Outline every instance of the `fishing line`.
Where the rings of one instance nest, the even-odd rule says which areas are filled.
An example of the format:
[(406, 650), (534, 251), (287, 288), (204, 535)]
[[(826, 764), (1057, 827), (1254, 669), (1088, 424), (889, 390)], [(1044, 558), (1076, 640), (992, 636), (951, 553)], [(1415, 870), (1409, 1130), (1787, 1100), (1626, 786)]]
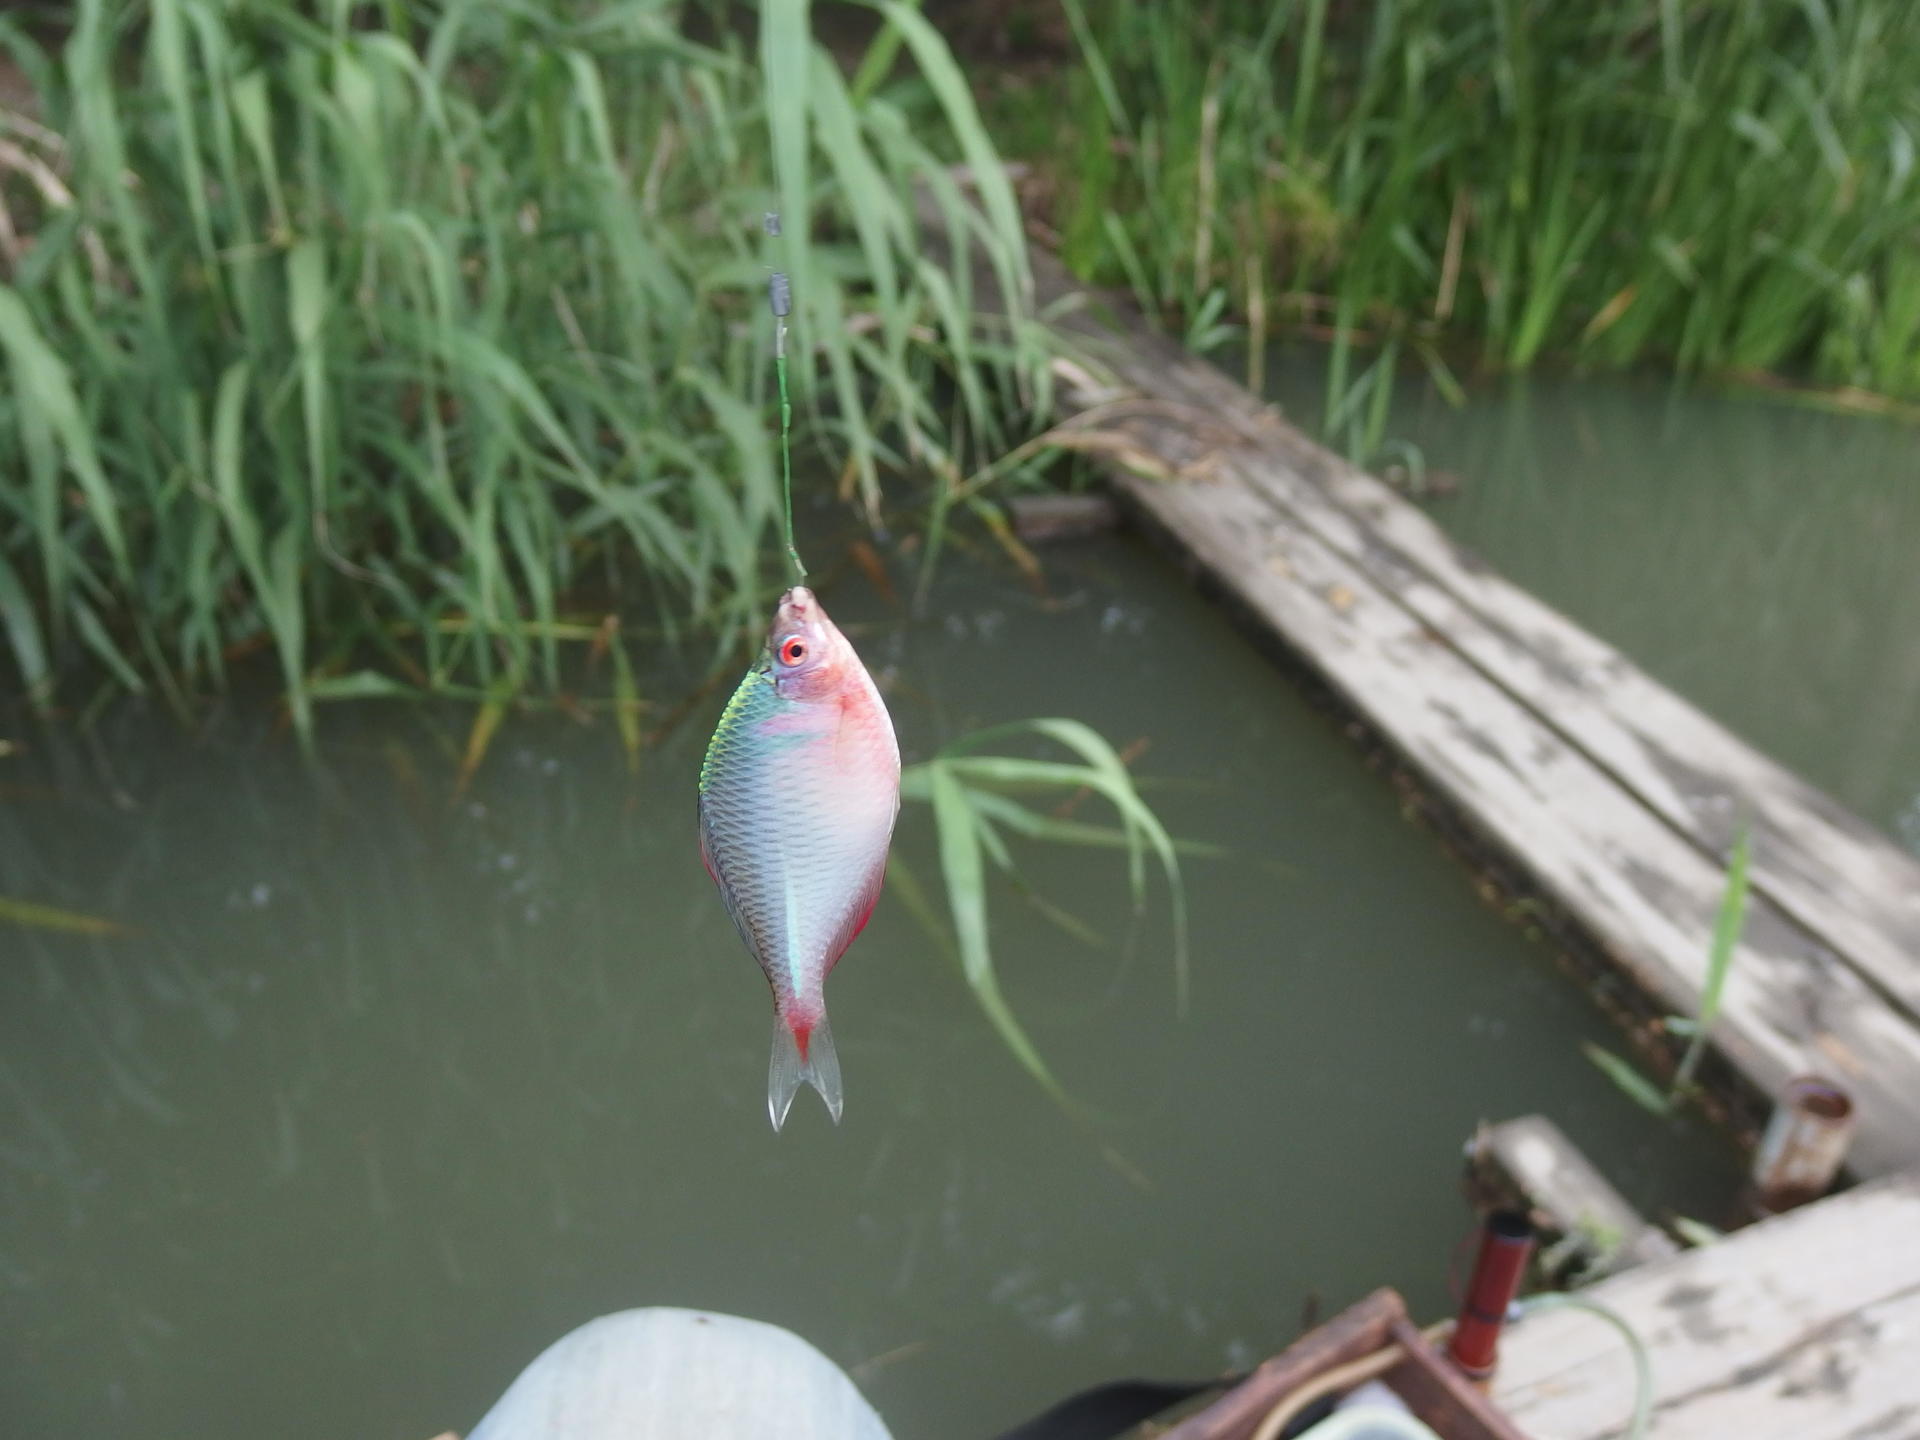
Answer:
[[(775, 366), (778, 386), (780, 423), (780, 437), (785, 513), (785, 531), (786, 553), (797, 580), (804, 581), (808, 573), (797, 551), (794, 534), (790, 445), (791, 409), (788, 386), (786, 351), (786, 320), (791, 311), (791, 290), (787, 274), (776, 269), (770, 276), (768, 284), (769, 303), (775, 320), (774, 335)], [(781, 224), (778, 212), (767, 212), (764, 223), (767, 236), (777, 238), (781, 236)]]

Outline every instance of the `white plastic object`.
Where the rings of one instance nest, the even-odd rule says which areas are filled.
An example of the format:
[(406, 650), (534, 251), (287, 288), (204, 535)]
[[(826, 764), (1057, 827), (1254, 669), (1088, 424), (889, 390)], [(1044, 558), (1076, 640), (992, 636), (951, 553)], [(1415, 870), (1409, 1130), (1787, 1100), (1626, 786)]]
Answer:
[(888, 1440), (888, 1431), (845, 1373), (797, 1335), (768, 1324), (715, 1313), (655, 1308), (624, 1311), (591, 1321), (558, 1340), (526, 1368), (467, 1440), (768, 1440)]
[(1380, 1379), (1376, 1378), (1365, 1383), (1347, 1394), (1337, 1402), (1336, 1409), (1344, 1409), (1359, 1406), (1374, 1405), (1411, 1414), (1410, 1408), (1397, 1392)]
[(1300, 1440), (1441, 1440), (1434, 1432), (1418, 1420), (1402, 1406), (1376, 1401), (1341, 1406), (1328, 1418), (1301, 1434)]

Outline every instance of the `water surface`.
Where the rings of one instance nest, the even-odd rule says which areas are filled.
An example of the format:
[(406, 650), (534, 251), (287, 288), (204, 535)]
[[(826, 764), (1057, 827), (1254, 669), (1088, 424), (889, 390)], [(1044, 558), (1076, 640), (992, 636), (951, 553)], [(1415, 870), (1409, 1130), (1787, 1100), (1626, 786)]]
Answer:
[[(1446, 1309), (1446, 1266), (1469, 1220), (1457, 1190), (1460, 1145), (1478, 1119), (1544, 1110), (1645, 1206), (1712, 1215), (1732, 1185), (1732, 1160), (1714, 1135), (1659, 1126), (1622, 1099), (1578, 1052), (1609, 1032), (1547, 954), (1493, 910), (1345, 741), (1152, 554), (1116, 539), (1048, 554), (1048, 599), (989, 566), (948, 568), (929, 619), (907, 622), (857, 580), (824, 595), (886, 679), (909, 761), (970, 727), (1036, 714), (1076, 715), (1121, 744), (1147, 739), (1137, 767), (1174, 832), (1231, 846), (1232, 859), (1192, 862), (1193, 1012), (1174, 1017), (1164, 903), (1136, 928), (1111, 854), (1029, 852), (1032, 883), (1109, 937), (1103, 949), (1071, 939), (1005, 887), (995, 893), (994, 945), (1012, 999), (1068, 1087), (1105, 1115), (1092, 1133), (1071, 1124), (1011, 1061), (945, 958), (890, 895), (828, 989), (848, 1094), (838, 1130), (807, 1092), (778, 1137), (764, 1117), (768, 997), (699, 867), (691, 787), (717, 694), (629, 777), (610, 729), (549, 717), (514, 722), (460, 803), (449, 804), (464, 717), (395, 707), (327, 712), (321, 771), (306, 769), (263, 705), (238, 701), (199, 736), (128, 710), (109, 716), (96, 740), (11, 729), (23, 752), (0, 762), (0, 893), (101, 913), (132, 928), (118, 939), (0, 930), (0, 1433), (23, 1437), (414, 1439), (471, 1426), (524, 1362), (592, 1315), (645, 1303), (716, 1308), (791, 1326), (853, 1372), (901, 1440), (988, 1436), (1080, 1386), (1126, 1374), (1204, 1374), (1254, 1361), (1291, 1339), (1311, 1298), (1332, 1310), (1380, 1284), (1398, 1285), (1425, 1318)], [(928, 883), (936, 873), (926, 816), (909, 805), (898, 853)]]

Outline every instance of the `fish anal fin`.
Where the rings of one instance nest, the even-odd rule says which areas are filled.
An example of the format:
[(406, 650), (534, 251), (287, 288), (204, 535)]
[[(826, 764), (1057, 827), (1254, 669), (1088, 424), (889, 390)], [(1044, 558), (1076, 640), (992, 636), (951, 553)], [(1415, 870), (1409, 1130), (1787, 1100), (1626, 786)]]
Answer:
[(844, 922), (832, 938), (827, 948), (825, 970), (829, 972), (868, 924), (884, 886), (885, 858), (884, 853), (874, 866), (871, 874), (847, 910)]
[(864, 931), (876, 906), (881, 886), (876, 885), (863, 899), (862, 907), (858, 911), (846, 935), (846, 944), (841, 947), (842, 951)]

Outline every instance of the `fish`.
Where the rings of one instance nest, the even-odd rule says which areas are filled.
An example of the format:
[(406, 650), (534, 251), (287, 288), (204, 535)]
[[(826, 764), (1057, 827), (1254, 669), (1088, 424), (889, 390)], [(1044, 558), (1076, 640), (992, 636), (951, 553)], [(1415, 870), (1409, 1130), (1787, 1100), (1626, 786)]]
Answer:
[(899, 803), (900, 757), (891, 717), (864, 663), (809, 589), (796, 585), (778, 601), (762, 650), (732, 695), (709, 744), (698, 778), (698, 813), (701, 856), (729, 915), (771, 987), (775, 1010), (768, 1084), (768, 1113), (778, 1132), (802, 1083), (813, 1086), (838, 1124), (844, 1107), (841, 1075), (823, 992), (827, 975), (866, 925), (879, 896)]

